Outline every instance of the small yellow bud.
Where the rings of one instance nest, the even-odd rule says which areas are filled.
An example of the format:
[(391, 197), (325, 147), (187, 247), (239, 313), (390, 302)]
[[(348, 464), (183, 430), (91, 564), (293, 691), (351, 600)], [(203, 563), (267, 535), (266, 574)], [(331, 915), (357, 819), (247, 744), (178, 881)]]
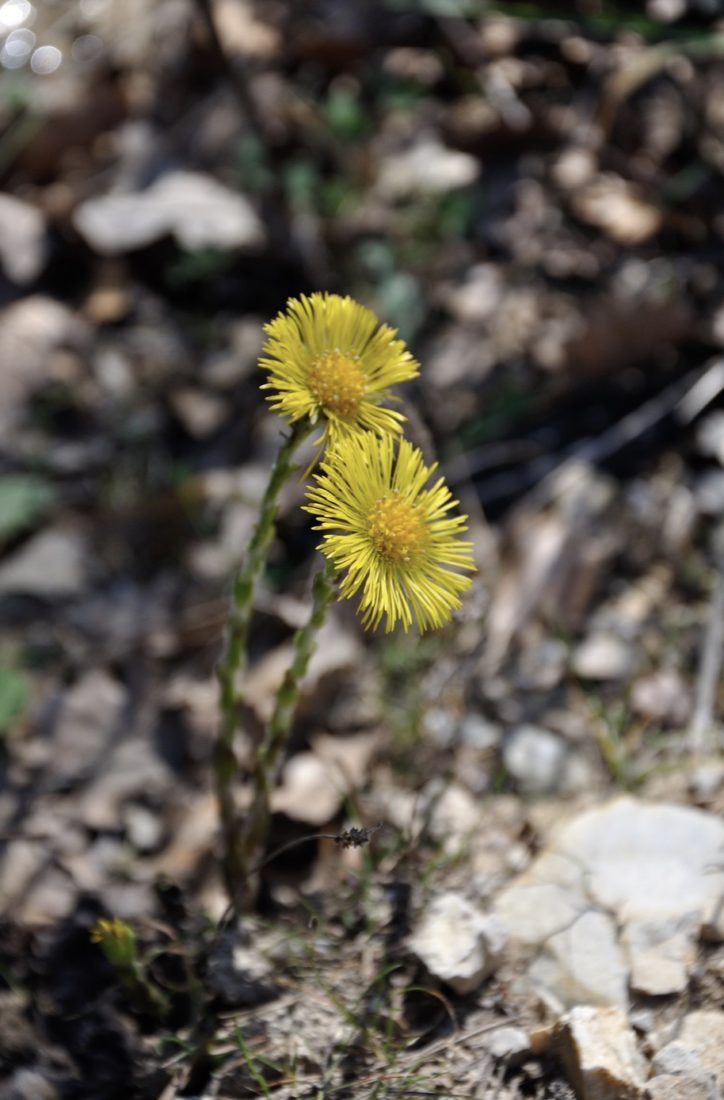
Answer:
[(120, 969), (130, 969), (137, 960), (137, 942), (135, 933), (132, 928), (119, 918), (115, 917), (111, 919), (105, 918), (99, 918), (89, 933), (91, 941), (99, 944), (109, 962), (114, 966)]

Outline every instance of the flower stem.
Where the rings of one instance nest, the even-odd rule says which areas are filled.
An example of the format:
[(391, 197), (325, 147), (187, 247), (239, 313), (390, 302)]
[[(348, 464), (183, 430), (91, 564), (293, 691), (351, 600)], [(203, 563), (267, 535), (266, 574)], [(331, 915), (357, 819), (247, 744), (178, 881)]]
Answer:
[(223, 837), (223, 871), (230, 897), (236, 896), (241, 882), (242, 867), (237, 818), (233, 796), (233, 782), (237, 767), (234, 749), (240, 708), (244, 696), (238, 682), (246, 664), (248, 635), (253, 606), (253, 596), (274, 536), (279, 493), (294, 468), (292, 461), (294, 451), (312, 428), (305, 418), (296, 422), (280, 447), (262, 501), (259, 518), (252, 535), (245, 560), (234, 580), (231, 608), (224, 649), (217, 671), (220, 689), (221, 721), (214, 754), (215, 783)]
[[(316, 635), (323, 624), (334, 593), (335, 567), (328, 561), (314, 577), (312, 588), (313, 602), (308, 622), (294, 635), (294, 656), (276, 696), (274, 709), (256, 753), (254, 772), (254, 790), (253, 801), (241, 831), (239, 846), (243, 881), (250, 875), (267, 839), (271, 817), (270, 802), (271, 792), (277, 781), (284, 751), (288, 743), (293, 718), (300, 693), (300, 685), (316, 647)], [(248, 882), (245, 900), (247, 906), (252, 904), (256, 885)]]

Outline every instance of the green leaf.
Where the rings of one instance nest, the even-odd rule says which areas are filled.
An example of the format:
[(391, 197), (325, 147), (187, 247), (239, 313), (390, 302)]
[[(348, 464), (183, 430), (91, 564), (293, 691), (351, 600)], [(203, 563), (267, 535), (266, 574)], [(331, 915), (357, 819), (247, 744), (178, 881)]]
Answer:
[(320, 180), (318, 171), (313, 161), (307, 158), (299, 158), (288, 165), (285, 171), (285, 185), (290, 204), (294, 209), (304, 211), (316, 209), (316, 200), (320, 187)]
[(47, 512), (53, 501), (53, 489), (50, 483), (37, 476), (19, 474), (0, 477), (0, 539), (7, 539), (35, 523), (40, 516)]
[(369, 132), (371, 125), (370, 120), (357, 94), (349, 88), (339, 88), (330, 92), (325, 107), (325, 113), (328, 125), (336, 137), (342, 140), (354, 140), (362, 137)]
[(398, 330), (401, 337), (408, 342), (412, 341), (424, 322), (424, 305), (418, 280), (410, 272), (395, 271), (382, 280), (378, 288), (378, 294), (381, 305), (381, 313), (390, 324)]
[(26, 678), (16, 669), (0, 667), (0, 732), (6, 732), (11, 726), (24, 712), (28, 703), (28, 686)]

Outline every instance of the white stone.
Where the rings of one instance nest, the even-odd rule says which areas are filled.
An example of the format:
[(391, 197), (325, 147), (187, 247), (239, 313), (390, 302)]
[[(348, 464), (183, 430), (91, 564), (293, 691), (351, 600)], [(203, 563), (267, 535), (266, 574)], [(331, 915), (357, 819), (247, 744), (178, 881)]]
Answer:
[(529, 1053), (530, 1045), (526, 1032), (521, 1028), (510, 1026), (502, 1026), (485, 1037), (484, 1042), (485, 1047), (494, 1058), (503, 1061), (511, 1062)]
[(590, 894), (603, 908), (615, 911), (624, 923), (647, 919), (665, 920), (684, 917), (693, 912), (703, 913), (709, 899), (724, 892), (724, 871), (713, 873), (713, 867), (722, 862), (721, 854), (724, 849), (724, 823), (715, 815), (687, 807), (670, 804), (649, 804), (629, 798), (621, 798), (601, 808), (582, 814), (561, 832), (556, 848), (588, 869)]
[[(127, 696), (124, 687), (101, 669), (92, 669), (66, 690), (54, 733), (52, 748), (55, 758), (53, 766), (56, 778), (68, 782), (73, 782), (86, 773), (106, 765), (121, 724)], [(143, 772), (138, 774), (138, 792), (143, 791)]]
[(59, 1094), (55, 1086), (44, 1076), (39, 1072), (33, 1069), (22, 1068), (15, 1070), (11, 1078), (4, 1080), (2, 1092), (4, 1096), (13, 1100), (58, 1100)]
[(468, 790), (459, 784), (449, 783), (431, 806), (429, 826), (432, 837), (447, 845), (457, 847), (465, 837), (481, 826), (481, 807), (479, 802), (475, 800)]
[(72, 529), (52, 528), (38, 533), (5, 560), (0, 570), (0, 593), (9, 593), (30, 595), (45, 599), (59, 599), (76, 595), (83, 590), (86, 578), (86, 549), (84, 540), (79, 532)]
[(148, 853), (153, 851), (159, 847), (163, 834), (163, 825), (160, 815), (137, 803), (128, 803), (123, 810), (123, 819), (128, 840), (137, 852)]
[(580, 1100), (637, 1100), (642, 1096), (646, 1073), (646, 1062), (637, 1047), (635, 1034), (629, 1026), (624, 1012), (613, 1008), (597, 1008), (590, 1006), (578, 1006), (572, 1010), (565, 1021), (560, 1041), (560, 1054), (567, 1076)]
[(264, 229), (254, 209), (244, 196), (225, 187), (210, 176), (196, 172), (174, 171), (161, 177), (145, 190), (131, 193), (116, 193), (88, 199), (77, 208), (74, 219), (77, 230), (95, 250), (104, 255), (117, 255), (144, 247), (168, 234), (173, 234), (181, 247), (190, 250), (208, 247), (223, 249), (257, 247), (264, 242)]
[(582, 1003), (600, 1006), (615, 1006), (624, 1009), (627, 1005), (627, 970), (625, 957), (617, 942), (615, 925), (606, 914), (592, 910), (582, 914), (569, 925), (548, 939), (541, 954), (530, 965), (530, 978), (542, 994), (552, 995), (554, 1006), (563, 1008)]
[(686, 0), (648, 0), (647, 8), (648, 14), (654, 18), (667, 22), (672, 22), (682, 17), (686, 12)]
[(701, 764), (692, 771), (689, 782), (689, 788), (694, 798), (700, 802), (709, 802), (713, 800), (724, 782), (724, 762), (717, 760), (712, 760)]
[(617, 680), (628, 677), (635, 669), (634, 653), (629, 645), (611, 634), (600, 633), (591, 635), (578, 646), (573, 656), (573, 668), (576, 674), (582, 678), (600, 681)]
[(704, 514), (718, 516), (724, 515), (724, 470), (716, 468), (704, 471), (697, 479), (695, 485), (695, 496), (698, 509)]
[(630, 922), (624, 929), (622, 940), (627, 949), (630, 968), (630, 985), (633, 990), (652, 996), (660, 996), (683, 992), (687, 988), (689, 971), (696, 959), (696, 942), (701, 922), (696, 912), (685, 916), (679, 920)]
[(629, 1025), (625, 1013), (619, 1009), (581, 1005), (574, 1008), (555, 1025), (531, 1035), (531, 1045), (538, 1053), (547, 1052), (556, 1056), (562, 1064), (566, 1079), (571, 1085), (578, 1100), (638, 1100), (643, 1097), (646, 1072), (646, 1061), (638, 1049), (635, 1033)]
[(657, 1052), (653, 1059), (652, 1064), (654, 1071), (659, 1074), (681, 1075), (690, 1074), (701, 1074), (703, 1067), (702, 1063), (695, 1051), (679, 1040), (674, 1040), (666, 1045)]
[(424, 137), (403, 153), (396, 151), (394, 155), (383, 161), (377, 182), (377, 190), (388, 202), (418, 194), (442, 194), (468, 185), (478, 177), (480, 169), (479, 160), (467, 153), (446, 148), (435, 137)]
[(656, 722), (662, 722), (675, 726), (683, 726), (688, 719), (691, 711), (691, 691), (679, 672), (674, 669), (661, 669), (656, 672), (641, 678), (633, 686), (631, 693), (631, 704), (635, 712)]
[(434, 976), (451, 986), (456, 992), (463, 995), (473, 991), (494, 971), (501, 959), (506, 945), (506, 934), (500, 921), (495, 917), (481, 912), (460, 895), (450, 892), (439, 896), (430, 904), (419, 926), (410, 938), (410, 948)]
[(515, 780), (518, 787), (527, 793), (547, 794), (556, 789), (560, 780), (567, 749), (561, 738), (547, 730), (530, 725), (524, 725), (514, 730), (503, 746), (503, 763), (508, 774)]
[(677, 1039), (697, 1055), (705, 1071), (714, 1075), (718, 1088), (724, 1092), (724, 1011), (718, 1009), (693, 1011), (687, 1014), (680, 1029), (677, 1033)]
[(344, 798), (344, 790), (339, 784), (340, 777), (339, 770), (331, 766), (312, 752), (301, 752), (294, 755), (284, 767), (281, 784), (271, 793), (271, 807), (273, 812), (286, 814), (291, 819), (319, 827), (330, 821), (338, 811)]
[[(695, 942), (703, 930), (716, 939), (716, 917), (724, 891), (724, 825), (716, 815), (679, 805), (649, 804), (622, 797), (602, 807), (583, 813), (556, 829), (549, 846), (521, 876), (499, 894), (493, 906), (513, 939), (537, 949), (531, 976), (565, 1005), (587, 1000), (624, 1006), (627, 980), (633, 967), (636, 982), (653, 989), (656, 983), (654, 971), (661, 966), (658, 992), (683, 986)], [(620, 929), (620, 943), (613, 934), (614, 925)]]
[(518, 879), (501, 891), (493, 906), (503, 920), (509, 934), (516, 940), (531, 947), (541, 945), (556, 933), (564, 930), (591, 908), (581, 889), (581, 869), (577, 864), (549, 849), (540, 856)]
[(465, 745), (482, 752), (496, 748), (502, 739), (502, 729), (500, 725), (486, 719), (481, 715), (472, 712), (464, 718), (460, 725), (459, 734), (461, 742)]
[(45, 265), (47, 253), (46, 224), (44, 215), (38, 208), (10, 194), (0, 194), (0, 262), (8, 278), (18, 285), (22, 285), (32, 282), (40, 273)]
[(658, 1074), (647, 1081), (646, 1092), (646, 1100), (722, 1100), (721, 1095), (713, 1079), (702, 1076), (685, 1076), (670, 1074)]

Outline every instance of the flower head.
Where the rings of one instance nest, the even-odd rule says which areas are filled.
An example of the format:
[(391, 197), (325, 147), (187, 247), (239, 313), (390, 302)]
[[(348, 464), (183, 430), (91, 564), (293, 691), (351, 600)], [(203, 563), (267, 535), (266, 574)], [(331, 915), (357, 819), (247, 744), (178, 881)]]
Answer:
[(132, 928), (118, 917), (111, 918), (99, 918), (90, 931), (90, 937), (91, 941), (100, 945), (108, 960), (114, 965), (123, 969), (131, 967), (137, 958), (137, 943), (135, 934)]
[(471, 584), (470, 578), (457, 570), (474, 570), (471, 543), (458, 538), (466, 529), (466, 517), (447, 515), (456, 504), (442, 477), (429, 487), (425, 487), (436, 466), (425, 466), (422, 453), (403, 438), (398, 446), (392, 437), (366, 433), (342, 439), (325, 455), (305, 507), (319, 520), (315, 528), (326, 532), (319, 549), (339, 570), (347, 570), (340, 587), (341, 597), (351, 598), (361, 590), (360, 610), (365, 627), (377, 628), (384, 616), (388, 633), (399, 620), (406, 631), (414, 619), (420, 631), (441, 626), (461, 604), (460, 596)]
[(293, 422), (307, 416), (313, 424), (322, 417), (325, 422), (325, 435), (330, 442), (356, 431), (399, 432), (403, 415), (381, 405), (389, 386), (417, 376), (419, 366), (393, 328), (380, 323), (374, 313), (350, 298), (327, 293), (315, 293), (288, 301), (287, 309), (264, 327), (269, 338), (264, 345), (260, 366), (269, 372), (268, 380), (262, 388), (274, 391), (268, 398), (272, 407)]

